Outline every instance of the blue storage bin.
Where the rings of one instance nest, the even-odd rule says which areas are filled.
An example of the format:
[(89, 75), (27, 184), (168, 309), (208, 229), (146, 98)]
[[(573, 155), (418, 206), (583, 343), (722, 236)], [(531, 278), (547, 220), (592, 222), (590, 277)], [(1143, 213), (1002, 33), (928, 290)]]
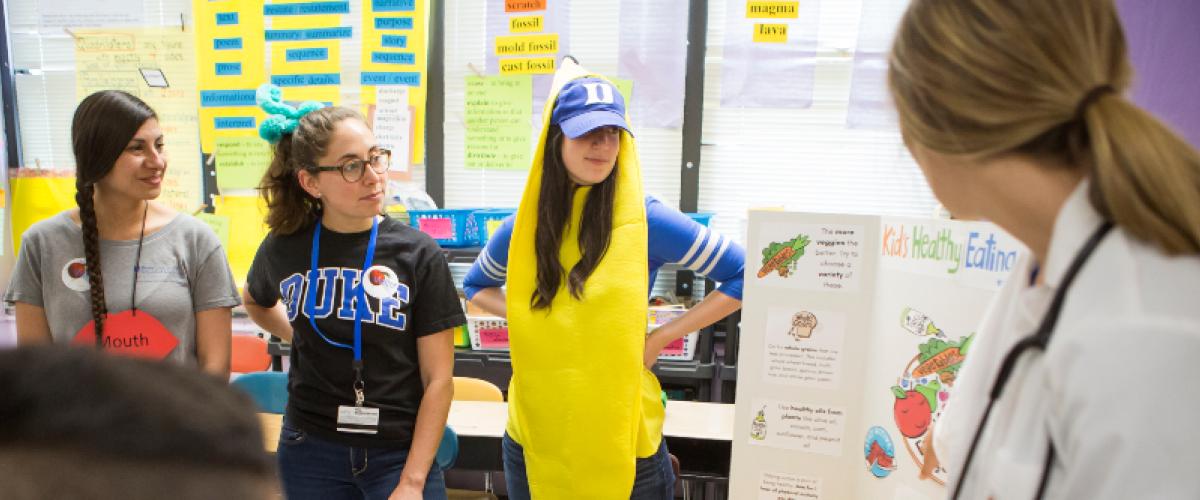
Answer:
[(437, 209), (435, 210), (415, 210), (409, 211), (411, 225), (434, 238), (437, 243), (444, 247), (467, 247), (476, 245), (477, 241), (473, 227), (471, 215), (476, 209)]
[(490, 238), (493, 231), (507, 217), (515, 213), (516, 209), (512, 209), (492, 208), (494, 209), (483, 209), (475, 211), (472, 215), (473, 223), (473, 228), (476, 233), (476, 240), (478, 245), (485, 246)]
[(686, 213), (687, 216), (702, 225), (708, 227), (711, 219), (714, 213), (708, 212), (702, 212), (698, 213)]

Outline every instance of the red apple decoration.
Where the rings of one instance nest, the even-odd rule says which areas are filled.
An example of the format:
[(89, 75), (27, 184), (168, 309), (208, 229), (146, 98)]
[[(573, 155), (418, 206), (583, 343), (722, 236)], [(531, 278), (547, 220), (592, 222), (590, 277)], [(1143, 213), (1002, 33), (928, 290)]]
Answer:
[(901, 434), (910, 438), (920, 437), (925, 434), (932, 420), (932, 410), (926, 397), (915, 390), (906, 391), (895, 385), (893, 391), (897, 398), (894, 404), (894, 419)]

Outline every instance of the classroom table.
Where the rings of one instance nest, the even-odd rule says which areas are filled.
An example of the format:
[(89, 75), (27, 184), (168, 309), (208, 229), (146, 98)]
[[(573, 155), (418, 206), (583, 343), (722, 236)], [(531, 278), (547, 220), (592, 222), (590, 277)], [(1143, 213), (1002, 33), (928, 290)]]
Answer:
[[(701, 401), (709, 401), (712, 395), (711, 390), (712, 380), (716, 377), (719, 367), (709, 362), (701, 361), (699, 354), (696, 360), (661, 360), (651, 369), (665, 389), (688, 387), (695, 389), (695, 398)], [(510, 355), (505, 351), (480, 351), (463, 348), (455, 348), (454, 376), (463, 376), (483, 379), (494, 384), (502, 390), (506, 392), (513, 373)], [(271, 370), (281, 372), (283, 358), (290, 355), (291, 345), (272, 336), (268, 343), (268, 352), (272, 359)]]
[[(663, 429), (668, 448), (679, 460), (683, 474), (696, 479), (719, 480), (727, 478), (733, 431), (733, 405), (725, 404), (676, 401), (668, 401)], [(447, 424), (459, 435), (460, 454), (455, 468), (482, 470), (502, 470), (502, 452), (501, 441), (507, 419), (507, 403), (497, 402), (453, 401)]]
[[(669, 451), (680, 460), (681, 474), (685, 479), (724, 482), (728, 475), (734, 424), (734, 404), (668, 401), (663, 431)], [(503, 469), (501, 442), (507, 417), (507, 402), (452, 401), (447, 424), (458, 434), (460, 452), (454, 468), (487, 471)], [(263, 425), (265, 446), (268, 451), (276, 451), (282, 416), (277, 414), (258, 414)]]

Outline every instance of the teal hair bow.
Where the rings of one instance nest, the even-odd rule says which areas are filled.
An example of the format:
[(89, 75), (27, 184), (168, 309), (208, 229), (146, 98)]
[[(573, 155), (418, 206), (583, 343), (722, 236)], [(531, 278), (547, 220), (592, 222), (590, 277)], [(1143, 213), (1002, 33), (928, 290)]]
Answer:
[(259, 128), (260, 137), (272, 144), (277, 143), (284, 134), (292, 133), (303, 116), (312, 111), (324, 107), (322, 103), (311, 101), (303, 102), (298, 108), (287, 104), (282, 99), (282, 91), (278, 86), (268, 83), (260, 86), (256, 92), (256, 101), (259, 107), (267, 113), (268, 117), (264, 119)]

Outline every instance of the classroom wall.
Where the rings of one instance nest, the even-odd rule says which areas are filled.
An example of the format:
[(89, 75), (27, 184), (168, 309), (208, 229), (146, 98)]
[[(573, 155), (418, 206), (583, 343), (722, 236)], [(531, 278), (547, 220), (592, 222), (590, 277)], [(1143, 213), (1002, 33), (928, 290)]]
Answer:
[[(699, 210), (716, 213), (711, 226), (743, 243), (749, 208), (782, 207), (796, 211), (890, 215), (922, 217), (933, 215), (937, 204), (920, 171), (903, 144), (895, 122), (885, 119), (873, 127), (853, 127), (848, 124), (851, 113), (859, 112), (852, 107), (856, 51), (862, 50), (880, 62), (890, 43), (866, 44), (860, 33), (865, 18), (884, 12), (899, 17), (907, 0), (820, 1), (817, 23), (811, 106), (804, 108), (745, 107), (723, 105), (726, 66), (724, 58), (732, 8), (738, 9), (737, 0), (709, 0), (699, 198)], [(885, 93), (881, 71), (873, 81), (859, 81), (859, 85)]]
[(1193, 0), (1118, 0), (1117, 5), (1126, 33), (1130, 54), (1135, 71), (1132, 98), (1171, 126), (1194, 146), (1200, 148), (1200, 2)]
[[(488, 1), (482, 0), (455, 0), (446, 3), (445, 83), (445, 206), (459, 208), (486, 206), (499, 207), (516, 207), (524, 187), (528, 170), (492, 170), (467, 167), (464, 154), (466, 141), (465, 112), (465, 77), (491, 71), (485, 68), (489, 49), (486, 30)], [(576, 1), (569, 4), (569, 29), (566, 36), (569, 51), (588, 69), (613, 78), (618, 78), (619, 18), (622, 2)], [(640, 127), (639, 116), (633, 116), (645, 192), (654, 194), (668, 204), (678, 206), (680, 195), (681, 129)], [(539, 106), (533, 113), (531, 126), (541, 127), (542, 110)], [(635, 82), (632, 100), (639, 99), (638, 87)]]

